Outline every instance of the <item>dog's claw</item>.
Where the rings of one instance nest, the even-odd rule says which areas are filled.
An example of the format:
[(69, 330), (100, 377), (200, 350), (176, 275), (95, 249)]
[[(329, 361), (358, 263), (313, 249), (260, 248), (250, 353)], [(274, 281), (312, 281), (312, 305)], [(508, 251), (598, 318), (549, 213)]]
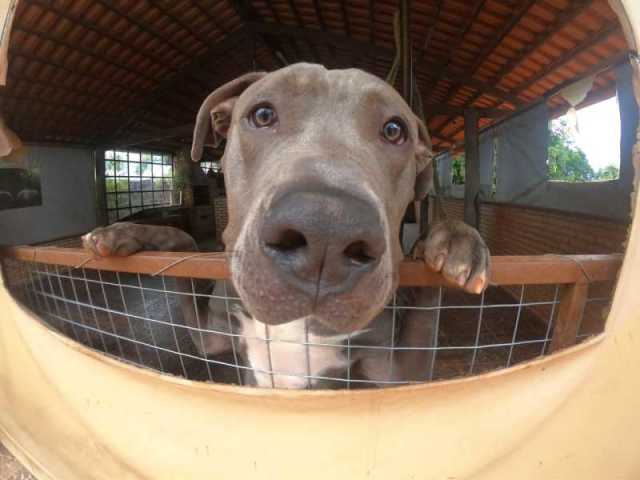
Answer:
[(433, 264), (433, 268), (437, 271), (441, 271), (443, 267), (445, 260), (446, 259), (445, 254), (441, 254), (436, 257), (436, 258)]

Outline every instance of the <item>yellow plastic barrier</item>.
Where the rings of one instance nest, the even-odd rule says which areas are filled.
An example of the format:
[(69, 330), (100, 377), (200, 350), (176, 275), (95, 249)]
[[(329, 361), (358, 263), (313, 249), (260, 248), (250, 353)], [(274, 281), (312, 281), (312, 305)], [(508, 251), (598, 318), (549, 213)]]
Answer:
[[(640, 479), (640, 325), (640, 226), (636, 217), (605, 335), (550, 357), (491, 374), (454, 381), (384, 390), (322, 392), (258, 390), (182, 381), (132, 367), (94, 353), (50, 331), (16, 304), (2, 287), (0, 291), (0, 439), (42, 479), (309, 479), (458, 479)], [(626, 11), (625, 24), (640, 42), (640, 1), (620, 0), (619, 12)]]

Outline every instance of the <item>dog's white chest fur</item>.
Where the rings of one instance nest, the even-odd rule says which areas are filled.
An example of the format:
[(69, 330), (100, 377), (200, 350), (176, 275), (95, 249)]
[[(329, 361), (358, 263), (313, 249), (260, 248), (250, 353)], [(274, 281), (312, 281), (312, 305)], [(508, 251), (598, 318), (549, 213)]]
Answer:
[(347, 335), (323, 336), (314, 334), (307, 329), (308, 318), (303, 318), (280, 325), (267, 325), (256, 320), (240, 309), (235, 309), (234, 316), (238, 319), (249, 365), (254, 371), (257, 386), (293, 389), (302, 389), (315, 384), (315, 378), (330, 370), (347, 368), (349, 361), (344, 352), (344, 342)]

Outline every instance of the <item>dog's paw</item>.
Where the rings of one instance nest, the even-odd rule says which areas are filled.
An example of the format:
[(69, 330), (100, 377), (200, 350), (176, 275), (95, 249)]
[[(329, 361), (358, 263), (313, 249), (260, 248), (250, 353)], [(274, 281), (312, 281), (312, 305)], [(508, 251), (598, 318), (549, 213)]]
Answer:
[(490, 253), (478, 231), (460, 221), (442, 221), (433, 225), (427, 237), (418, 241), (415, 246), (412, 254), (414, 259), (421, 258), (434, 270), (442, 273), (446, 280), (459, 286), (468, 292), (478, 294), (482, 292), (489, 284), (490, 267)]
[(126, 256), (131, 255), (143, 249), (144, 242), (136, 236), (137, 229), (132, 228), (132, 224), (124, 222), (122, 223), (116, 223), (106, 227), (97, 228), (81, 237), (82, 239), (83, 248), (92, 255), (100, 257), (121, 256)]

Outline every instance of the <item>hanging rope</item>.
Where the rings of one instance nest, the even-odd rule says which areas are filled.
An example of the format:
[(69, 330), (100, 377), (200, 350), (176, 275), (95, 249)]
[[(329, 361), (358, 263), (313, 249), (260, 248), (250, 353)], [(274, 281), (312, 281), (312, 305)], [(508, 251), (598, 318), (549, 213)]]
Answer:
[[(426, 126), (423, 101), (415, 73), (413, 51), (409, 41), (408, 8), (407, 0), (403, 0), (399, 9), (395, 12), (393, 24), (394, 30), (395, 55), (393, 63), (385, 81), (394, 87), (398, 79), (398, 72), (402, 66), (403, 73), (409, 72), (409, 83), (410, 87), (405, 94), (405, 99), (413, 111)], [(435, 214), (437, 219), (446, 219), (447, 215), (443, 205), (442, 197), (438, 173), (437, 163), (434, 159), (431, 164), (433, 180)], [(440, 2), (436, 19), (427, 37), (425, 49), (439, 18), (442, 2)], [(403, 58), (409, 58), (409, 65), (404, 65)]]

